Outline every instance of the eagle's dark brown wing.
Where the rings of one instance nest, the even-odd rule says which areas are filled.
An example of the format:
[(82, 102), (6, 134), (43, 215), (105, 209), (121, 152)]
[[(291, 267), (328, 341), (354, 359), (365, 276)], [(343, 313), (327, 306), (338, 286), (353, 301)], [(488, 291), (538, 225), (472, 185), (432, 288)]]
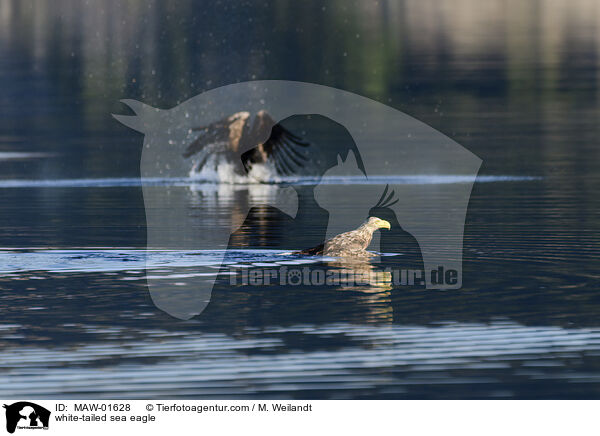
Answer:
[(188, 146), (182, 154), (185, 159), (204, 151), (215, 152), (222, 149), (222, 151), (236, 151), (239, 146), (246, 127), (249, 116), (249, 112), (239, 112), (203, 127), (193, 128), (192, 130), (198, 132), (197, 138), (192, 142)]
[(310, 160), (309, 151), (311, 143), (274, 121), (265, 111), (261, 111), (256, 114), (251, 129), (248, 122), (251, 115), (247, 112), (239, 112), (203, 127), (191, 129), (198, 132), (197, 138), (191, 142), (182, 154), (185, 159), (197, 155), (199, 159), (197, 166), (201, 167), (211, 154), (227, 152), (232, 154), (231, 158), (238, 161), (235, 155), (241, 152), (241, 162), (248, 173), (253, 164), (271, 162), (279, 175), (286, 176), (300, 174)]
[(325, 243), (321, 243), (321, 244), (311, 248), (298, 251), (292, 254), (305, 255), (312, 256), (323, 255), (323, 254)]
[(257, 116), (253, 128), (254, 133), (271, 126), (270, 135), (266, 142), (262, 143), (242, 154), (242, 162), (248, 172), (253, 164), (260, 163), (272, 162), (278, 174), (286, 176), (298, 174), (306, 164), (310, 161), (309, 150), (311, 143), (287, 129), (280, 124), (275, 124), (265, 112), (261, 111)]

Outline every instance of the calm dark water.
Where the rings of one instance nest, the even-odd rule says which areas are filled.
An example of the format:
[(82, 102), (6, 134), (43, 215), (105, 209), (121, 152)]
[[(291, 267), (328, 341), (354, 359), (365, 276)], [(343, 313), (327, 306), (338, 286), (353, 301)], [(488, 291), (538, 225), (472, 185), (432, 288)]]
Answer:
[[(427, 2), (267, 2), (265, 7), (226, 1), (211, 9), (191, 0), (171, 7), (158, 2), (54, 2), (0, 1), (0, 281), (0, 398), (97, 398), (598, 398), (600, 394), (600, 212), (598, 163), (600, 28), (596, 1), (490, 2), (483, 9), (476, 1), (435, 7)], [(109, 114), (127, 112), (118, 99), (133, 98), (167, 108), (212, 87), (253, 79), (299, 80), (343, 88), (393, 106), (443, 132), (484, 160), (474, 187), (465, 226), (463, 289), (447, 291), (371, 286), (344, 289), (333, 287), (228, 286), (228, 277), (220, 275), (206, 311), (186, 322), (171, 317), (153, 306), (146, 282), (147, 276), (186, 277), (205, 253), (171, 252), (146, 253), (146, 224), (142, 191), (137, 181), (142, 137), (114, 121)], [(279, 265), (282, 260), (264, 240), (249, 247), (239, 247), (237, 262)], [(192, 198), (229, 195), (226, 187), (194, 187), (184, 184), (175, 188)], [(289, 229), (266, 216), (264, 226), (284, 239)], [(144, 269), (149, 255), (156, 267)]]

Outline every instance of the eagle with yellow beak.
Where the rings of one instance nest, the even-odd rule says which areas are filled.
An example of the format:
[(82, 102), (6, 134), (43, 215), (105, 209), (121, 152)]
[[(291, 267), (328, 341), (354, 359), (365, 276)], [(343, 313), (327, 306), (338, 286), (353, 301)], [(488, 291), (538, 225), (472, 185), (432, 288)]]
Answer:
[(315, 247), (294, 253), (302, 255), (320, 255), (333, 257), (356, 258), (368, 258), (374, 255), (366, 250), (370, 243), (374, 232), (379, 229), (391, 229), (391, 225), (388, 221), (375, 217), (371, 217), (355, 230), (342, 233), (334, 237)]

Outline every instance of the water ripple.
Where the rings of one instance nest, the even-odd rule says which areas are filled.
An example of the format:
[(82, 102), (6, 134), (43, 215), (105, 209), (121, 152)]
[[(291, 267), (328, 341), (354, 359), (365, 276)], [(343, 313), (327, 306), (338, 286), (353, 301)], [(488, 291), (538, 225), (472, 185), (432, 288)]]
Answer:
[[(495, 372), (511, 368), (524, 382), (547, 378), (557, 378), (580, 382), (598, 378), (593, 374), (556, 373), (563, 359), (572, 359), (584, 351), (600, 351), (600, 329), (523, 326), (510, 321), (498, 321), (491, 324), (450, 323), (436, 326), (394, 326), (384, 327), (342, 324), (269, 328), (245, 338), (235, 338), (222, 334), (179, 333), (174, 335), (159, 331), (141, 332), (146, 339), (79, 346), (74, 349), (23, 347), (7, 348), (0, 356), (0, 385), (4, 386), (2, 396), (8, 398), (21, 397), (33, 392), (42, 397), (79, 398), (87, 395), (97, 397), (142, 398), (201, 396), (252, 396), (275, 397), (281, 392), (295, 391), (301, 396), (317, 390), (329, 397), (343, 397), (343, 392), (355, 389), (375, 389), (379, 387), (400, 397), (408, 390), (424, 384), (431, 388), (451, 384), (494, 384), (499, 382)], [(304, 335), (312, 337), (345, 337), (350, 345), (335, 350), (295, 351), (287, 349), (281, 339), (287, 334)]]

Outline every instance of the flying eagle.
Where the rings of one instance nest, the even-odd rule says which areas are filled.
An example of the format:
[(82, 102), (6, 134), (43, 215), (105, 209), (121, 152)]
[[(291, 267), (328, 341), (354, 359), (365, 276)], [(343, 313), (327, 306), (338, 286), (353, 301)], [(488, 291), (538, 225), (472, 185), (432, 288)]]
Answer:
[(237, 112), (225, 118), (203, 127), (194, 128), (191, 130), (199, 132), (198, 137), (188, 145), (182, 155), (186, 159), (195, 156), (193, 171), (198, 171), (205, 165), (211, 156), (223, 156), (226, 160), (234, 165), (235, 172), (240, 175), (248, 174), (254, 164), (271, 164), (279, 176), (289, 176), (301, 173), (310, 161), (309, 148), (311, 144), (304, 139), (283, 127), (280, 123), (276, 124), (266, 111), (262, 110), (256, 114), (252, 123), (250, 122), (251, 114), (246, 111)]
[(392, 227), (388, 221), (375, 217), (371, 217), (358, 228), (354, 230), (340, 234), (315, 247), (294, 253), (304, 255), (321, 255), (334, 257), (355, 258), (368, 258), (373, 256), (366, 249), (369, 245), (372, 239), (373, 234), (376, 230), (384, 228), (389, 230)]

